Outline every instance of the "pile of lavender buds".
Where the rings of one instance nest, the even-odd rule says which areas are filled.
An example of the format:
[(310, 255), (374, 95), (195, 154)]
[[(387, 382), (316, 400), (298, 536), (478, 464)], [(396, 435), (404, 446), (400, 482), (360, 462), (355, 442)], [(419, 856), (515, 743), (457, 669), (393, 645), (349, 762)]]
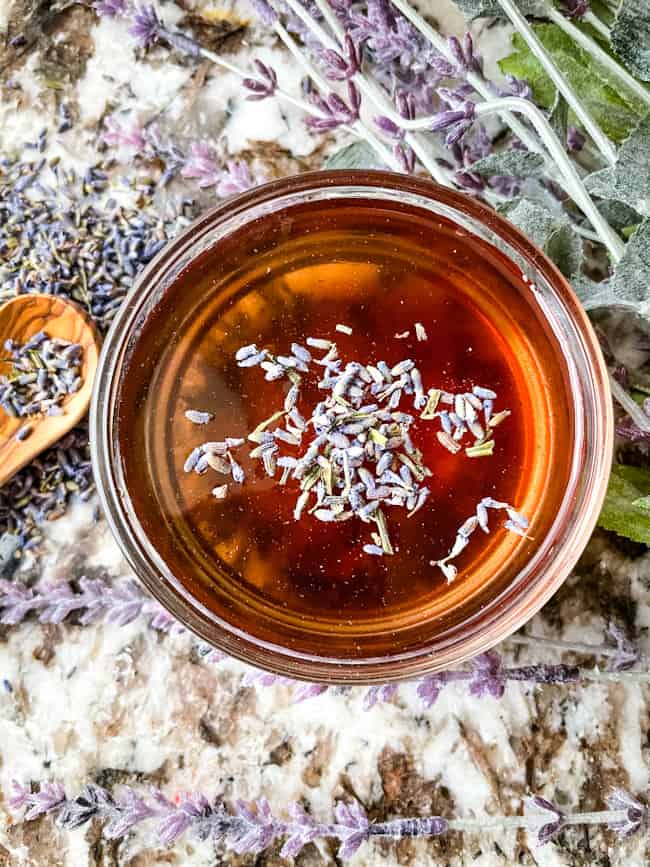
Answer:
[[(155, 200), (156, 185), (152, 179), (136, 174), (119, 179), (120, 194), (137, 206), (120, 205), (113, 196), (119, 196), (111, 180), (116, 164), (106, 159), (81, 174), (65, 168), (56, 159), (46, 160), (47, 136), (43, 132), (26, 148), (37, 154), (36, 160), (0, 158), (0, 303), (20, 294), (32, 292), (51, 294), (72, 299), (87, 309), (100, 330), (106, 332), (136, 276), (168, 240), (196, 216), (193, 201), (182, 198), (168, 218), (160, 216), (160, 203)], [(94, 490), (89, 455), (87, 427), (83, 424), (15, 476), (0, 492), (0, 572), (23, 552), (38, 545), (43, 539), (42, 523), (61, 516), (73, 494), (87, 500)]]
[[(9, 356), (3, 360), (12, 364), (9, 376), (0, 376), (0, 407), (13, 418), (43, 415), (54, 416), (64, 414), (63, 403), (67, 396), (77, 392), (82, 384), (81, 369), (83, 350), (79, 344), (56, 338), (51, 338), (41, 330), (22, 345), (11, 339), (5, 341), (4, 348)], [(16, 435), (19, 440), (25, 439), (32, 431), (31, 425), (23, 425)]]
[[(399, 408), (405, 396), (422, 419), (438, 422), (437, 438), (453, 455), (460, 451), (467, 434), (475, 441), (463, 449), (469, 458), (492, 456), (495, 429), (510, 413), (506, 410), (493, 414), (496, 392), (476, 385), (470, 392), (455, 395), (435, 387), (425, 392), (420, 372), (412, 359), (404, 359), (392, 367), (382, 360), (370, 365), (351, 360), (343, 368), (337, 345), (332, 340), (309, 337), (306, 342), (309, 348), (293, 342), (290, 355), (277, 356), (252, 344), (239, 349), (235, 357), (240, 367), (261, 367), (267, 382), (287, 378), (290, 385), (282, 407), (261, 423), (247, 437), (254, 444), (249, 457), (261, 460), (265, 473), (272, 478), (281, 469), (279, 484), (285, 486), (290, 478), (299, 481), (301, 491), (295, 504), (294, 519), (299, 521), (306, 510), (321, 522), (343, 522), (355, 517), (376, 527), (362, 551), (377, 557), (394, 554), (384, 509), (391, 507), (406, 509), (410, 519), (428, 500), (431, 490), (423, 481), (432, 474), (412, 440), (410, 431), (416, 416)], [(505, 528), (524, 536), (529, 522), (508, 504), (485, 497), (477, 506), (476, 514), (464, 521), (447, 556), (429, 565), (438, 566), (450, 583), (458, 573), (450, 561), (459, 556), (477, 527), (488, 533), (488, 509), (506, 510)], [(203, 475), (209, 468), (242, 484), (245, 472), (232, 453), (246, 443), (242, 438), (227, 438), (222, 441), (207, 441), (191, 450), (183, 470)], [(311, 364), (320, 366), (318, 388), (328, 393), (326, 398), (316, 404), (307, 419), (299, 409), (303, 376), (312, 373)], [(190, 408), (184, 415), (195, 425), (208, 425), (214, 417), (212, 413)], [(303, 439), (311, 428), (313, 435), (302, 454), (281, 453), (281, 449), (303, 447)], [(217, 500), (226, 498), (229, 485), (220, 484), (211, 491)], [(326, 354), (314, 359), (311, 349)], [(337, 329), (349, 334), (349, 327), (338, 325)]]

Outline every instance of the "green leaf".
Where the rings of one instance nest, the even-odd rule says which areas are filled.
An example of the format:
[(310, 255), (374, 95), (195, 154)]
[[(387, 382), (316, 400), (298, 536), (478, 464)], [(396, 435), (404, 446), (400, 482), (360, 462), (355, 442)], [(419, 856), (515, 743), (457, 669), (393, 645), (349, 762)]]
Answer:
[(498, 62), (499, 67), (504, 75), (512, 75), (527, 82), (531, 88), (535, 100), (540, 106), (549, 109), (553, 106), (556, 95), (556, 88), (531, 50), (523, 37), (518, 33), (514, 33), (512, 41), (514, 51), (509, 55)]
[[(625, 87), (613, 73), (593, 58), (591, 54), (580, 47), (555, 24), (538, 24), (533, 26), (534, 31), (561, 71), (584, 106), (606, 134), (615, 142), (622, 141), (638, 121), (639, 116), (647, 111), (647, 106)], [(556, 88), (520, 34), (515, 33), (513, 37), (513, 52), (499, 62), (501, 71), (527, 80), (532, 89), (535, 100), (543, 107), (551, 109), (555, 106)]]
[(569, 118), (569, 109), (568, 104), (561, 94), (557, 91), (555, 104), (551, 109), (548, 120), (554, 131), (562, 143), (566, 143)]
[(623, 202), (643, 215), (650, 216), (650, 113), (640, 121), (640, 122), (620, 147), (616, 164), (612, 166), (593, 173), (585, 179), (585, 185), (588, 191), (595, 195)]
[(605, 502), (598, 522), (601, 527), (638, 542), (650, 544), (650, 508), (648, 504), (650, 492), (650, 470), (623, 465), (615, 465), (612, 470)]
[(517, 150), (508, 150), (489, 155), (474, 162), (471, 167), (471, 171), (484, 177), (505, 176), (512, 176), (520, 178), (531, 178), (541, 176), (544, 163), (544, 159), (541, 155), (529, 151)]
[(646, 0), (621, 0), (611, 34), (612, 47), (633, 74), (644, 81), (650, 81), (650, 3)]
[(545, 245), (544, 249), (547, 254), (565, 276), (570, 279), (579, 271), (582, 260), (583, 243), (581, 239), (568, 222), (552, 232)]
[(385, 169), (386, 166), (379, 156), (367, 142), (363, 141), (358, 141), (346, 146), (332, 154), (325, 160), (324, 169)]

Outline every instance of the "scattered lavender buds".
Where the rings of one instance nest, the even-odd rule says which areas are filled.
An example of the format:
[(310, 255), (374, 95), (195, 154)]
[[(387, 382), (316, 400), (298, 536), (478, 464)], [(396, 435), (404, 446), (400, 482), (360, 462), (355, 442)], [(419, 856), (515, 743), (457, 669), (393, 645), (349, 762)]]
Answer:
[(81, 175), (55, 161), (22, 162), (6, 158), (0, 160), (0, 303), (24, 292), (38, 292), (70, 298), (87, 309), (102, 331), (107, 330), (125, 295), (142, 267), (150, 261), (177, 229), (188, 224), (195, 212), (182, 213), (170, 221), (157, 215), (152, 197), (153, 183), (132, 184), (139, 197), (139, 207), (135, 209), (122, 208), (109, 199), (104, 205), (99, 205), (99, 197), (107, 188), (109, 163), (100, 163)]
[[(108, 173), (113, 166), (109, 160), (98, 163), (82, 174), (39, 156), (36, 161), (0, 158), (0, 303), (22, 293), (37, 292), (70, 298), (87, 309), (102, 332), (108, 329), (135, 277), (178, 229), (189, 223), (195, 209), (185, 201), (172, 219), (161, 219), (153, 199), (154, 182), (134, 176), (124, 179), (124, 184), (138, 196), (138, 209), (119, 206), (113, 199), (102, 200), (109, 186)], [(80, 427), (16, 475), (0, 492), (0, 538), (11, 538), (15, 560), (43, 540), (41, 525), (62, 515), (71, 497), (89, 498), (94, 491), (86, 428)], [(35, 386), (47, 412), (62, 411), (56, 402), (46, 405), (52, 394), (39, 370), (20, 371), (29, 378), (36, 372), (35, 382), (1, 384), (4, 407), (29, 407)], [(80, 385), (72, 374), (82, 361), (74, 348), (58, 345), (45, 368), (46, 382), (58, 389), (57, 380), (73, 390)], [(109, 6), (120, 15), (121, 3), (103, 3), (107, 15)], [(47, 141), (44, 133), (38, 136), (37, 150), (42, 150)], [(27, 356), (38, 368), (35, 353)], [(60, 357), (66, 351), (72, 358)]]
[[(494, 446), (493, 429), (508, 416), (508, 410), (493, 415), (496, 392), (476, 385), (469, 393), (453, 394), (434, 388), (425, 394), (421, 373), (410, 358), (391, 366), (382, 360), (366, 366), (355, 360), (343, 366), (336, 343), (328, 339), (309, 337), (305, 346), (292, 342), (289, 355), (276, 355), (253, 344), (241, 347), (234, 356), (240, 368), (261, 367), (268, 382), (285, 378), (290, 382), (283, 407), (259, 424), (247, 437), (253, 445), (249, 457), (260, 462), (266, 475), (274, 478), (279, 470), (279, 485), (297, 480), (301, 489), (293, 510), (296, 522), (308, 513), (326, 524), (358, 519), (371, 526), (370, 541), (361, 547), (366, 555), (376, 557), (394, 554), (387, 518), (387, 508), (403, 508), (410, 518), (424, 506), (431, 492), (425, 481), (432, 474), (412, 440), (410, 430), (417, 416), (400, 408), (406, 398), (423, 419), (441, 424), (437, 436), (441, 444), (454, 454), (462, 449), (464, 436), (473, 437), (473, 445), (465, 447), (467, 457), (491, 456)], [(477, 507), (477, 514), (463, 523), (447, 556), (431, 564), (439, 567), (450, 583), (458, 571), (450, 562), (461, 554), (477, 526), (488, 534), (487, 509), (506, 509), (508, 518), (503, 527), (523, 536), (528, 521), (507, 504), (486, 497)], [(245, 440), (227, 438), (223, 441), (208, 441), (192, 449), (185, 462), (184, 471), (202, 475), (210, 469), (241, 484), (245, 473), (232, 454)], [(305, 417), (299, 409), (303, 376), (313, 373), (318, 370), (318, 386), (326, 395)], [(212, 419), (210, 412), (187, 410), (185, 416), (196, 425), (208, 424)], [(213, 488), (214, 499), (223, 500), (227, 495), (226, 483)], [(336, 324), (335, 330), (349, 336), (353, 331), (346, 324)], [(423, 324), (416, 322), (417, 339), (427, 338)], [(325, 352), (319, 359), (313, 356), (314, 351)]]
[[(32, 417), (42, 415), (59, 415), (63, 413), (63, 403), (68, 396), (77, 392), (81, 386), (82, 347), (78, 344), (51, 337), (41, 331), (34, 335), (24, 345), (10, 339), (6, 341), (4, 347), (6, 354), (1, 360), (11, 364), (11, 370), (8, 376), (0, 375), (0, 407), (12, 417)], [(19, 440), (27, 438), (31, 432), (31, 426), (23, 426), (16, 435)]]

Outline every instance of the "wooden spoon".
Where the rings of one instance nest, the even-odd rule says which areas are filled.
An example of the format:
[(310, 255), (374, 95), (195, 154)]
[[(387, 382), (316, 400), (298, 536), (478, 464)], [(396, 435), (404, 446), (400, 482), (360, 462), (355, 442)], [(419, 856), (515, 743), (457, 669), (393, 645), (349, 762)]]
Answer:
[[(101, 338), (89, 316), (75, 303), (55, 296), (40, 294), (23, 294), (5, 303), (0, 309), (0, 373), (7, 375), (11, 369), (11, 363), (5, 360), (4, 342), (9, 338), (23, 344), (39, 331), (45, 331), (49, 337), (62, 339), (82, 345), (81, 373), (82, 383), (79, 391), (66, 397), (62, 405), (63, 415), (13, 418), (0, 407), (0, 487), (40, 453), (55, 443), (84, 417), (88, 410), (101, 342)], [(33, 430), (26, 439), (19, 441), (16, 437), (17, 430), (28, 424)]]

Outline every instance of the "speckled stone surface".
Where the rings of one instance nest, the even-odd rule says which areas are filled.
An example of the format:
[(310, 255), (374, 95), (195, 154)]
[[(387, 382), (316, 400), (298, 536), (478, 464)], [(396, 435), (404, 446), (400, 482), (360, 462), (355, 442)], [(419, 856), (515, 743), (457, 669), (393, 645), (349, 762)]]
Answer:
[[(321, 820), (330, 821), (333, 802), (341, 796), (356, 795), (373, 819), (431, 815), (479, 816), (520, 812), (523, 796), (538, 792), (573, 810), (603, 810), (605, 794), (616, 784), (640, 795), (647, 791), (650, 754), (650, 688), (637, 683), (595, 682), (586, 685), (508, 686), (502, 700), (473, 698), (458, 687), (447, 688), (433, 708), (424, 710), (412, 685), (402, 685), (392, 702), (363, 711), (364, 690), (332, 691), (301, 704), (292, 704), (287, 687), (255, 688), (242, 685), (244, 667), (232, 660), (210, 665), (198, 659), (190, 636), (171, 637), (155, 632), (143, 618), (125, 626), (41, 626), (32, 620), (15, 627), (0, 627), (0, 865), (52, 867), (182, 865), (189, 867), (284, 864), (276, 848), (258, 856), (236, 856), (186, 836), (171, 849), (159, 846), (149, 825), (119, 841), (107, 842), (94, 824), (71, 832), (61, 831), (48, 817), (24, 824), (14, 822), (7, 804), (10, 780), (58, 779), (73, 794), (86, 782), (159, 786), (172, 798), (178, 791), (199, 790), (228, 799), (266, 797), (279, 814), (288, 801), (301, 800)], [(111, 113), (141, 124), (156, 118), (164, 129), (186, 139), (225, 139), (224, 147), (270, 178), (317, 167), (338, 142), (307, 133), (299, 113), (273, 102), (247, 103), (235, 76), (162, 49), (136, 54), (123, 23), (99, 19), (82, 3), (0, 0), (0, 33), (25, 32), (25, 44), (17, 50), (1, 45), (0, 150), (10, 154), (44, 125), (52, 126), (58, 103), (64, 97), (74, 117), (74, 130), (51, 138), (52, 152), (80, 167), (96, 157), (101, 119)], [(642, 836), (621, 842), (608, 830), (575, 828), (542, 849), (524, 831), (449, 835), (433, 840), (364, 843), (349, 863), (354, 867), (413, 865), (432, 867), (539, 865), (546, 867), (643, 867), (650, 862), (650, 843)], [(650, 557), (643, 548), (597, 532), (571, 579), (526, 629), (532, 634), (595, 643), (602, 641), (610, 618), (625, 628), (646, 654), (650, 653)], [(190, 27), (204, 44), (245, 66), (254, 55), (272, 62), (285, 86), (298, 88), (301, 73), (271, 35), (250, 24), (251, 8), (233, 0), (181, 0), (160, 5), (166, 21)], [(115, 578), (129, 574), (106, 526), (91, 504), (73, 506), (68, 515), (50, 526), (44, 552), (38, 559), (27, 558), (16, 577), (60, 582), (85, 575)], [(501, 650), (512, 663), (579, 661), (544, 648), (505, 646)], [(334, 845), (318, 842), (307, 845), (295, 862), (303, 867), (339, 864)], [(431, 2), (427, 12), (443, 17), (446, 29), (458, 28), (460, 21), (445, 2)], [(488, 52), (498, 50), (498, 35), (487, 33)]]

